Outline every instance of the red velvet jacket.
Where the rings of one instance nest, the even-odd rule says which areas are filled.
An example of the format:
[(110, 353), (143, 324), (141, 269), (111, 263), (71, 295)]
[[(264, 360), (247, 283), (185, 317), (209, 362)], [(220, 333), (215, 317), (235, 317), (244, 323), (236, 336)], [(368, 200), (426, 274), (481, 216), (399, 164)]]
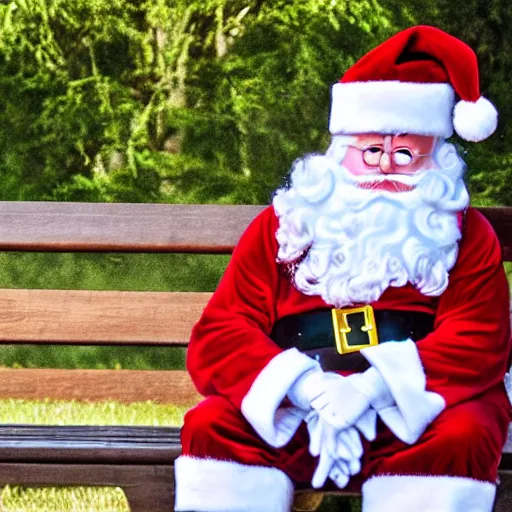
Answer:
[[(450, 273), (449, 287), (440, 297), (426, 297), (410, 285), (400, 288), (388, 288), (377, 302), (371, 305), (376, 309), (395, 309), (421, 311), (435, 314), (434, 332), (416, 343), (427, 380), (427, 389), (440, 394), (444, 399), (447, 407), (476, 396), (495, 386), (503, 386), (503, 378), (509, 364), (511, 346), (508, 285), (501, 260), (500, 246), (489, 222), (476, 210), (471, 208), (467, 211), (457, 263)], [(258, 375), (281, 350), (269, 337), (274, 322), (282, 317), (307, 311), (331, 307), (318, 296), (306, 296), (296, 289), (276, 261), (278, 248), (275, 236), (278, 224), (273, 208), (268, 206), (249, 226), (238, 243), (224, 276), (193, 331), (188, 351), (187, 366), (195, 385), (202, 395), (223, 395), (239, 408)], [(509, 406), (503, 390), (504, 406)]]

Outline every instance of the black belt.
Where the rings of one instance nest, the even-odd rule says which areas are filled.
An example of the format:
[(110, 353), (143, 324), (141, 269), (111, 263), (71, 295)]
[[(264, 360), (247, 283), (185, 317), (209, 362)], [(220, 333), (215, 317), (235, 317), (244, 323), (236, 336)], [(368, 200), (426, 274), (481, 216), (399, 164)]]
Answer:
[[(341, 310), (336, 310), (340, 312), (349, 311), (343, 318), (342, 335), (344, 348), (340, 346), (340, 339), (337, 340), (336, 331), (339, 326), (333, 320), (332, 310), (324, 310), (285, 317), (277, 321), (270, 336), (277, 345), (284, 349), (295, 347), (319, 362), (325, 371), (347, 370), (362, 371), (369, 367), (368, 361), (359, 353), (360, 349), (372, 344), (367, 331), (368, 319), (362, 310), (367, 308), (373, 312), (378, 343), (382, 343), (390, 341), (403, 341), (410, 339), (417, 341), (425, 337), (433, 331), (434, 321), (434, 315), (422, 312), (391, 310), (373, 310), (369, 306), (364, 308)], [(348, 353), (338, 353), (344, 350)]]

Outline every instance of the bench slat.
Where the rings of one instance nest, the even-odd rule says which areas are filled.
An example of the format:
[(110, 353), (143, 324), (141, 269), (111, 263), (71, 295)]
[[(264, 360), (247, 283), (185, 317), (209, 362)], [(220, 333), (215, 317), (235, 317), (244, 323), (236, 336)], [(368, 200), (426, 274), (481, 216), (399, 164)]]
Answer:
[(162, 252), (230, 253), (246, 226), (264, 207), (260, 206), (225, 205), (184, 205), (33, 202), (0, 202), (0, 250), (45, 251), (115, 251)]
[(182, 370), (159, 371), (155, 370), (92, 370), (34, 369), (0, 369), (0, 399), (9, 398), (18, 399), (41, 400), (48, 398), (59, 400), (81, 400), (95, 402), (114, 400), (125, 403), (151, 401), (189, 407), (198, 403), (201, 399), (186, 371)]
[(0, 294), (0, 342), (60, 343), (81, 344), (187, 344), (193, 325), (198, 319), (211, 294), (196, 292), (137, 292), (65, 290), (17, 290), (1, 289)]
[(2, 462), (13, 462), (21, 459), (27, 463), (41, 462), (52, 463), (91, 463), (114, 464), (124, 463), (129, 464), (171, 464), (181, 454), (180, 427), (154, 427), (132, 426), (116, 427), (102, 426), (61, 426), (0, 425), (0, 446)]
[[(250, 222), (265, 206), (229, 205), (182, 205), (39, 202), (8, 202), (0, 202), (0, 250), (47, 251), (116, 251), (153, 252), (230, 253), (244, 230)], [(512, 261), (512, 207), (484, 207), (479, 209), (490, 221), (498, 235), (504, 250), (505, 261)]]
[[(30, 483), (34, 485), (53, 485), (57, 484), (78, 485), (99, 485), (116, 486), (121, 483), (128, 484), (139, 484), (145, 481), (144, 474), (152, 474), (151, 480), (166, 483), (172, 486), (173, 480), (173, 469), (171, 465), (151, 466), (137, 465), (113, 466), (98, 464), (86, 464), (66, 465), (52, 464), (50, 470), (47, 464), (25, 464), (21, 465), (8, 463), (0, 463), (0, 483), (18, 485)], [(119, 472), (120, 467), (124, 469)]]

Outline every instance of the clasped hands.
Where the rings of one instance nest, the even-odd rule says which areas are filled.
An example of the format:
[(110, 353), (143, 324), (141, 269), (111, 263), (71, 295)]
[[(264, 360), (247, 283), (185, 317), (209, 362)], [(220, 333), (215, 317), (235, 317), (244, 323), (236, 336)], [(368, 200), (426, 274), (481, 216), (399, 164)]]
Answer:
[(293, 404), (301, 409), (310, 411), (305, 419), (310, 437), (309, 451), (314, 456), (319, 456), (319, 461), (312, 480), (312, 487), (321, 488), (329, 477), (340, 488), (344, 488), (352, 475), (357, 474), (361, 468), (360, 461), (363, 451), (360, 433), (369, 441), (375, 440), (377, 411), (394, 404), (394, 400), (385, 382), (377, 370), (372, 367), (363, 373), (345, 377), (334, 373), (324, 372), (319, 368), (315, 368), (300, 376), (288, 392), (288, 397)]

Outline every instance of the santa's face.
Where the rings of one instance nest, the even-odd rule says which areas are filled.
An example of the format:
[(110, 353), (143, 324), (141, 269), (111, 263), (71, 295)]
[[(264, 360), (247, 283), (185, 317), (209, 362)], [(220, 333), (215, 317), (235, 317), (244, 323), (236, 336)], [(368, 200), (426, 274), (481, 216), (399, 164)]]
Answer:
[[(436, 139), (432, 136), (410, 134), (388, 135), (371, 133), (355, 135), (352, 142), (347, 146), (345, 156), (340, 163), (355, 177), (364, 176), (366, 179), (360, 183), (361, 188), (394, 192), (410, 191), (414, 187), (392, 178), (395, 175), (403, 175), (410, 176), (422, 170), (434, 167), (432, 156)], [(369, 180), (373, 176), (378, 178), (373, 181)], [(383, 178), (389, 175), (389, 179)]]
[(459, 213), (468, 206), (468, 194), (462, 178), (464, 165), (452, 144), (434, 138), (416, 135), (397, 136), (367, 134), (356, 136), (335, 136), (325, 156), (315, 155), (297, 161), (291, 174), (290, 186), (279, 190), (272, 201), (279, 220), (279, 228), (276, 235), (279, 246), (278, 261), (285, 263), (297, 262), (294, 283), (305, 294), (322, 296), (327, 303), (340, 307), (352, 304), (374, 302), (389, 287), (399, 287), (410, 283), (426, 295), (436, 296), (441, 294), (448, 284), (448, 273), (455, 263), (461, 234)]

